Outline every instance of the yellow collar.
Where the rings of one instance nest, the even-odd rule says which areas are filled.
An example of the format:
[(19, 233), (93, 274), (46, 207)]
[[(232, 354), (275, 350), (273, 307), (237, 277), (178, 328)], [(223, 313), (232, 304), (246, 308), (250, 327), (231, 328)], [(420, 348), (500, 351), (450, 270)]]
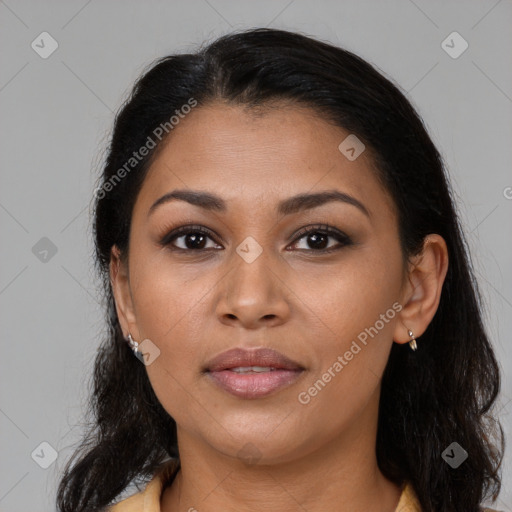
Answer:
[[(152, 479), (147, 484), (144, 491), (135, 494), (113, 505), (109, 510), (111, 512), (139, 512), (143, 510), (145, 512), (161, 512), (160, 504), (162, 492), (165, 484), (173, 477), (178, 467), (178, 462), (175, 458), (163, 464)], [(422, 512), (415, 493), (410, 483), (406, 483), (404, 487), (397, 506), (394, 512)]]

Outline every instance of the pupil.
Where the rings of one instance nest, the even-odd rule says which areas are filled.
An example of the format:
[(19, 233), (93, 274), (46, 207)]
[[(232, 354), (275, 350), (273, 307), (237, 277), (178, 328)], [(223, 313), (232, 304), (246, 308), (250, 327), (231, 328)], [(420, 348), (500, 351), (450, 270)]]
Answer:
[[(199, 249), (203, 248), (205, 236), (201, 234), (189, 234), (186, 240), (187, 242), (191, 241), (193, 242), (190, 245), (194, 248), (199, 248)], [(189, 247), (189, 244), (187, 243), (187, 247)], [(198, 242), (199, 239), (199, 244)]]
[[(309, 237), (308, 243), (312, 243), (313, 248), (321, 249), (325, 248), (327, 245), (327, 236), (323, 234), (310, 234)], [(323, 239), (320, 241), (319, 243), (319, 239)]]

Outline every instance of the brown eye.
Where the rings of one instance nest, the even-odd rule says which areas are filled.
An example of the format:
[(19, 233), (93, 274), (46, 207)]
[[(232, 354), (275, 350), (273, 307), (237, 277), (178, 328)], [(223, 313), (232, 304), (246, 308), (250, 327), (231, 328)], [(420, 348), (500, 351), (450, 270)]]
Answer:
[[(299, 248), (297, 249), (302, 250), (326, 253), (341, 249), (343, 247), (352, 244), (352, 240), (342, 232), (336, 229), (326, 225), (315, 226), (304, 228), (299, 234), (293, 244), (294, 248), (303, 238), (305, 247)], [(329, 245), (329, 239), (335, 239), (338, 243), (333, 245)]]
[[(218, 244), (216, 244), (212, 237), (212, 233), (203, 227), (199, 226), (183, 226), (169, 233), (161, 240), (160, 245), (168, 247), (172, 250), (193, 251), (197, 252), (214, 248), (219, 248)], [(209, 241), (213, 242), (213, 247), (212, 244), (208, 245)]]

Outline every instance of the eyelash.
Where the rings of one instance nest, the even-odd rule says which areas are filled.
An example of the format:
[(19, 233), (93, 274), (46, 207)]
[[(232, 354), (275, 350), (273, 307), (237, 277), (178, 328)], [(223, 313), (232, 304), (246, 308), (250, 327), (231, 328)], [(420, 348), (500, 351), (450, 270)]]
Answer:
[[(336, 238), (340, 245), (326, 249), (299, 249), (299, 251), (305, 251), (323, 254), (331, 253), (353, 244), (351, 238), (342, 232), (326, 224), (309, 226), (302, 229), (298, 232), (292, 245), (294, 245), (308, 234), (317, 233)], [(198, 225), (181, 226), (165, 235), (159, 244), (173, 251), (192, 252), (202, 253), (211, 250), (211, 248), (201, 249), (185, 249), (173, 246), (172, 242), (176, 239), (188, 234), (201, 234), (212, 238), (213, 234), (210, 230)]]

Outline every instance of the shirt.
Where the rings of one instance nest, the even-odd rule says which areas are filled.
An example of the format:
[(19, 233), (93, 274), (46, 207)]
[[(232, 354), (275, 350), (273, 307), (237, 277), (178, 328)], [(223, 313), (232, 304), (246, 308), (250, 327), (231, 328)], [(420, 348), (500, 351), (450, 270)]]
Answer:
[[(172, 459), (161, 467), (147, 484), (144, 490), (126, 498), (111, 506), (108, 510), (110, 512), (161, 512), (160, 502), (162, 493), (166, 484), (174, 477), (178, 466), (177, 459)], [(407, 481), (402, 487), (402, 492), (398, 503), (395, 512), (421, 512), (420, 504), (411, 484)], [(481, 512), (500, 512), (487, 508), (483, 508)]]

